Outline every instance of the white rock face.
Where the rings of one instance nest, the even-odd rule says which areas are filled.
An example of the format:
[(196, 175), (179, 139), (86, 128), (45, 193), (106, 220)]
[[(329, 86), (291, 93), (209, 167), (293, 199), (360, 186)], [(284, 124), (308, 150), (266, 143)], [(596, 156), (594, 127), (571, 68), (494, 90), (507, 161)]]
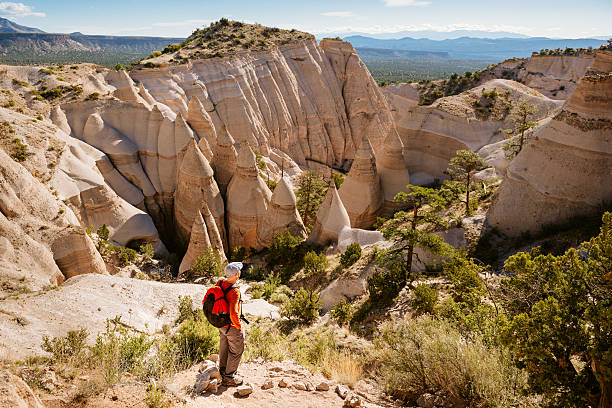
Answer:
[[(42, 336), (46, 335), (50, 337), (65, 336), (68, 331), (86, 328), (90, 333), (89, 342), (95, 341), (95, 334), (106, 329), (106, 320), (120, 315), (122, 321), (137, 330), (153, 333), (161, 330), (164, 324), (173, 324), (178, 315), (179, 296), (191, 296), (194, 308), (200, 308), (207, 286), (195, 284), (165, 283), (97, 274), (86, 274), (70, 278), (56, 290), (51, 290), (14, 299), (3, 300), (2, 307), (6, 313), (0, 314), (0, 344), (3, 344), (7, 355), (15, 359), (34, 354), (41, 355)], [(245, 301), (243, 309), (246, 315), (278, 318), (278, 308), (260, 299), (251, 301)], [(22, 325), (12, 316), (19, 316)]]
[(236, 171), (227, 189), (227, 218), (229, 237), (229, 248), (249, 247), (257, 248), (257, 234), (270, 203), (272, 193), (259, 175), (256, 160), (256, 156), (247, 142), (243, 142), (238, 155)]
[(599, 205), (612, 200), (612, 185), (609, 181), (612, 173), (612, 113), (609, 102), (612, 91), (612, 52), (598, 50), (591, 69), (579, 83), (576, 89), (561, 111), (549, 123), (538, 130), (533, 141), (524, 147), (508, 168), (508, 177), (501, 184), (488, 215), (489, 223), (507, 234), (514, 236), (526, 231), (539, 231), (544, 225), (561, 222), (575, 216), (596, 213)]
[(493, 79), (473, 89), (460, 94), (439, 99), (429, 106), (418, 106), (402, 103), (402, 96), (397, 95), (389, 99), (394, 116), (397, 130), (403, 144), (405, 160), (412, 184), (421, 185), (433, 183), (435, 179), (441, 180), (448, 177), (442, 172), (447, 168), (449, 159), (455, 156), (457, 150), (468, 149), (477, 151), (486, 146), (503, 140), (505, 135), (499, 132), (500, 128), (504, 129), (512, 127), (508, 113), (503, 110), (483, 114), (476, 110), (475, 102), (483, 104), (482, 91), (488, 92), (495, 89), (499, 95), (496, 103), (501, 104), (502, 99), (511, 105), (516, 105), (521, 99), (536, 105), (537, 110), (534, 119), (538, 120), (547, 117), (555, 109), (562, 105), (562, 101), (553, 100), (524, 85), (511, 80)]

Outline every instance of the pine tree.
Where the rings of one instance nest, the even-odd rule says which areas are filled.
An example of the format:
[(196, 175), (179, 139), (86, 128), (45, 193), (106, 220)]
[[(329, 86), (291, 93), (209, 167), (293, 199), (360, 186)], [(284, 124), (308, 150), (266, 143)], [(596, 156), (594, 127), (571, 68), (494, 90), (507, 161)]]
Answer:
[(458, 150), (455, 157), (451, 159), (446, 173), (450, 175), (453, 180), (461, 181), (465, 182), (466, 196), (466, 215), (470, 215), (470, 193), (472, 178), (474, 173), (486, 167), (486, 163), (476, 152), (469, 150)]

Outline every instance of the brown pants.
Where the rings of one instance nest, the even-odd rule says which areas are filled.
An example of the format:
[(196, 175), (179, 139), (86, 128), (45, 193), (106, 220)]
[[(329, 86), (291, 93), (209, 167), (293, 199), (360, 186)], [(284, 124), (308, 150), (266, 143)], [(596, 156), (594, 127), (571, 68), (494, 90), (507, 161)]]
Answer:
[(244, 349), (244, 336), (243, 332), (233, 327), (232, 326), (228, 332), (226, 327), (219, 329), (220, 336), (219, 357), (219, 367), (221, 372), (228, 376), (233, 376), (238, 368)]

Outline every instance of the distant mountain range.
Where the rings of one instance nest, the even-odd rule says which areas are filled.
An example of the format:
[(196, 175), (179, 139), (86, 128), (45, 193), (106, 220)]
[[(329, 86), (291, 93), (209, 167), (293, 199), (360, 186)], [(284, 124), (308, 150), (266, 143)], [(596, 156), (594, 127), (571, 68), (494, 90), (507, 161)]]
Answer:
[(449, 59), (450, 57), (449, 52), (435, 52), (425, 51), (403, 50), (386, 49), (376, 48), (365, 48), (357, 47), (356, 50), (360, 58), (365, 61), (372, 60), (399, 59), (427, 59), (434, 60)]
[[(339, 36), (353, 45), (363, 59), (373, 60), (392, 59), (468, 59), (494, 61), (512, 57), (526, 57), (541, 49), (598, 47), (605, 42), (606, 37), (579, 39), (554, 39), (542, 37), (527, 37), (521, 34), (502, 31), (493, 32), (473, 30), (460, 30), (445, 32), (422, 30), (381, 34), (355, 33), (325, 33), (317, 35), (318, 38)], [(23, 56), (43, 56), (56, 53), (77, 52), (94, 53), (98, 52), (132, 54), (136, 56), (149, 55), (152, 51), (162, 49), (169, 44), (180, 42), (185, 38), (108, 36), (98, 35), (85, 35), (79, 32), (68, 34), (60, 34), (46, 33), (40, 29), (22, 26), (4, 18), (0, 18), (0, 54), (9, 60), (16, 55), (18, 61)]]
[(417, 31), (403, 31), (387, 33), (381, 33), (375, 34), (363, 32), (328, 32), (315, 34), (315, 37), (320, 39), (326, 37), (341, 37), (341, 38), (357, 36), (363, 36), (378, 39), (397, 39), (407, 37), (418, 39), (423, 38), (434, 40), (454, 39), (463, 37), (486, 38), (528, 38), (528, 36), (517, 33), (502, 31), (462, 30), (456, 30), (447, 32), (430, 30), (421, 30)]
[(0, 17), (0, 33), (43, 33), (45, 32), (37, 28), (33, 28), (24, 26), (17, 24), (10, 20)]
[(597, 48), (607, 41), (594, 39), (554, 39), (542, 37), (516, 38), (501, 38), (495, 39), (464, 37), (444, 40), (418, 39), (408, 37), (397, 39), (378, 39), (365, 36), (350, 36), (342, 39), (349, 42), (356, 48), (366, 48), (419, 51), (438, 52), (447, 52), (451, 58), (464, 59), (499, 60), (514, 57), (529, 57), (533, 51), (538, 51), (542, 49), (571, 48), (586, 48), (590, 47)]

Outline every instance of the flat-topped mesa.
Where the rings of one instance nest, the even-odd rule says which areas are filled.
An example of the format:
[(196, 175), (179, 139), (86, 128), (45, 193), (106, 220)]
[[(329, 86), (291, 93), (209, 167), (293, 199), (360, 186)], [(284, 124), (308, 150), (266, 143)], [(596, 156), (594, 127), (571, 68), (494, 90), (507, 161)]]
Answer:
[(326, 245), (337, 242), (341, 231), (346, 228), (350, 229), (351, 225), (351, 221), (348, 214), (335, 186), (335, 182), (331, 178), (327, 193), (316, 215), (314, 226), (307, 240), (309, 242), (321, 245)]
[(257, 242), (259, 247), (268, 247), (273, 241), (274, 235), (279, 232), (289, 231), (294, 237), (307, 238), (306, 230), (300, 215), (297, 209), (296, 198), (287, 180), (283, 177), (279, 181), (272, 195), (270, 204), (267, 211), (262, 220), (257, 232)]
[(598, 214), (603, 203), (612, 201), (612, 184), (610, 180), (612, 165), (612, 112), (609, 101), (612, 94), (612, 52), (597, 50), (591, 70), (580, 81), (570, 99), (553, 119), (535, 132), (535, 138), (523, 148), (508, 168), (508, 176), (501, 184), (487, 215), (489, 223), (507, 235), (515, 236), (527, 231), (536, 232), (546, 225), (562, 223), (577, 216)]
[(368, 137), (364, 135), (359, 148), (356, 153), (352, 166), (346, 178), (339, 191), (339, 195), (350, 218), (352, 228), (369, 228), (374, 224), (382, 208), (383, 200), (380, 179), (378, 174), (373, 150)]
[(238, 155), (234, 146), (235, 142), (233, 138), (224, 125), (218, 130), (217, 137), (217, 143), (215, 147), (212, 164), (215, 172), (215, 176), (221, 192), (224, 196), (228, 186), (236, 170), (237, 157)]
[(214, 220), (210, 220), (212, 225), (210, 227), (205, 221), (201, 211), (198, 211), (193, 221), (193, 225), (191, 228), (191, 235), (189, 239), (189, 245), (179, 268), (179, 277), (183, 276), (185, 272), (189, 271), (199, 256), (203, 254), (207, 249), (212, 247), (215, 251), (222, 254), (224, 260), (225, 258), (222, 247), (220, 251), (218, 247), (215, 247), (209, 235), (209, 230), (216, 231), (217, 238), (220, 236)]
[(178, 173), (178, 183), (174, 198), (174, 215), (179, 245), (186, 246), (188, 242), (194, 220), (198, 215), (204, 202), (206, 203), (224, 242), (224, 203), (217, 185), (213, 176), (213, 170), (193, 139), (189, 144)]
[(256, 155), (246, 141), (241, 145), (237, 160), (235, 174), (228, 185), (226, 197), (227, 218), (229, 241), (229, 249), (240, 247), (249, 248), (258, 248), (257, 239), (257, 231), (268, 209), (272, 194), (264, 181), (258, 174)]
[(400, 209), (404, 206), (393, 201), (396, 195), (400, 192), (407, 190), (407, 185), (410, 184), (410, 178), (408, 170), (403, 157), (403, 145), (396, 130), (394, 128), (385, 139), (381, 153), (378, 156), (376, 162), (376, 168), (380, 177), (384, 203), (383, 201), (382, 215), (386, 217), (391, 216), (393, 212)]
[(216, 145), (217, 141), (215, 129), (214, 125), (210, 116), (203, 106), (201, 102), (197, 96), (193, 96), (189, 101), (187, 113), (187, 122), (195, 132), (200, 140), (199, 139), (198, 146), (202, 152), (209, 161), (212, 160), (213, 154), (211, 147)]

